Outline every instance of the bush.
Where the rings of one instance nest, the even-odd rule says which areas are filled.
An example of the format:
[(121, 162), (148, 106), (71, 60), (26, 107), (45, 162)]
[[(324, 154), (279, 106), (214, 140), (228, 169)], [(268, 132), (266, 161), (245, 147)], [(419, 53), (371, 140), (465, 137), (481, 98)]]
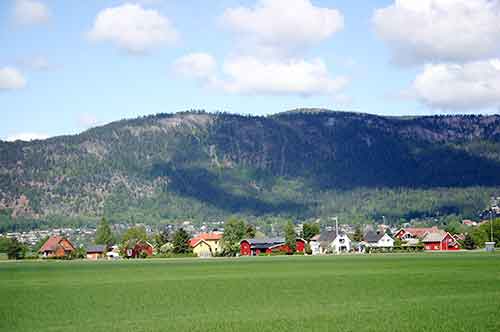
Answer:
[(309, 255), (312, 255), (312, 251), (311, 247), (309, 243), (308, 242), (305, 246), (305, 253)]

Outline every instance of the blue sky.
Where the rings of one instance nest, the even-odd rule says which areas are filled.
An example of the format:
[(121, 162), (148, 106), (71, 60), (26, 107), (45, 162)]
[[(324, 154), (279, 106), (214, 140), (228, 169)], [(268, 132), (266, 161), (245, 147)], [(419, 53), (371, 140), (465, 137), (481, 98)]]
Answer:
[[(77, 133), (91, 126), (120, 119), (161, 112), (174, 112), (193, 109), (263, 115), (301, 107), (317, 107), (391, 115), (451, 113), (495, 113), (500, 103), (500, 72), (499, 49), (492, 44), (500, 45), (500, 6), (497, 1), (479, 0), (421, 0), (422, 5), (412, 5), (410, 0), (391, 1), (313, 0), (259, 0), (255, 1), (157, 0), (126, 1), (108, 0), (1, 0), (0, 5), (0, 101), (2, 117), (0, 139), (40, 137)], [(456, 27), (456, 21), (472, 11), (475, 15), (468, 17), (466, 27)], [(432, 23), (443, 22), (437, 31)], [(483, 37), (473, 42), (476, 33)]]

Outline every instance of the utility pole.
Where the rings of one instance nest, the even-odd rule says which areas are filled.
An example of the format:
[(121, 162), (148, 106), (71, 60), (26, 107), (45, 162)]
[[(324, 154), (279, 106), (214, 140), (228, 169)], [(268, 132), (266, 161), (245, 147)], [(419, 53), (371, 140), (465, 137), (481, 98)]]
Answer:
[(493, 236), (493, 209), (490, 209), (490, 242), (485, 242), (485, 250), (488, 252), (494, 252), (495, 250), (495, 244)]
[(493, 242), (493, 209), (491, 209), (490, 212), (490, 241)]

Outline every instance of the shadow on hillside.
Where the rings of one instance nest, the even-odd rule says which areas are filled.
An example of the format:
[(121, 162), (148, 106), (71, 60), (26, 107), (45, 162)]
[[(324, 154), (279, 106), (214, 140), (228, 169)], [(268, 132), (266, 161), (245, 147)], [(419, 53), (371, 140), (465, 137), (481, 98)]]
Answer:
[(302, 214), (308, 210), (307, 206), (293, 202), (288, 201), (274, 202), (267, 202), (257, 198), (251, 192), (246, 195), (239, 195), (227, 191), (221, 186), (224, 182), (231, 181), (231, 179), (216, 175), (205, 169), (197, 167), (185, 168), (176, 168), (168, 163), (158, 163), (152, 166), (151, 175), (154, 177), (161, 176), (165, 176), (169, 178), (168, 190), (187, 197), (194, 198), (202, 202), (231, 213), (251, 213), (257, 215), (272, 214)]
[(406, 187), (416, 189), (423, 189), (445, 187), (456, 187), (461, 188), (479, 186), (500, 186), (500, 163), (494, 160), (471, 154), (465, 151), (443, 146), (437, 147), (430, 145), (420, 146), (412, 151), (402, 142), (398, 147), (391, 147), (392, 152), (382, 151), (383, 147), (370, 152), (359, 153), (355, 156), (346, 151), (339, 157), (338, 162), (333, 162), (328, 165), (330, 172), (323, 168), (310, 173), (313, 185), (323, 189), (342, 189), (349, 190), (359, 188), (391, 188)]

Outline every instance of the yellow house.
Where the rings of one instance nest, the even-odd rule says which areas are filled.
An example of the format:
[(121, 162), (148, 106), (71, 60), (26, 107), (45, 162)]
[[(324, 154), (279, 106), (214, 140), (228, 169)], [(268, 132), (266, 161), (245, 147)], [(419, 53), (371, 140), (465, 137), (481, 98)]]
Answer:
[(213, 256), (222, 251), (221, 241), (222, 239), (222, 233), (203, 233), (190, 240), (190, 244), (193, 249), (193, 251), (197, 256), (202, 257), (209, 257)]

